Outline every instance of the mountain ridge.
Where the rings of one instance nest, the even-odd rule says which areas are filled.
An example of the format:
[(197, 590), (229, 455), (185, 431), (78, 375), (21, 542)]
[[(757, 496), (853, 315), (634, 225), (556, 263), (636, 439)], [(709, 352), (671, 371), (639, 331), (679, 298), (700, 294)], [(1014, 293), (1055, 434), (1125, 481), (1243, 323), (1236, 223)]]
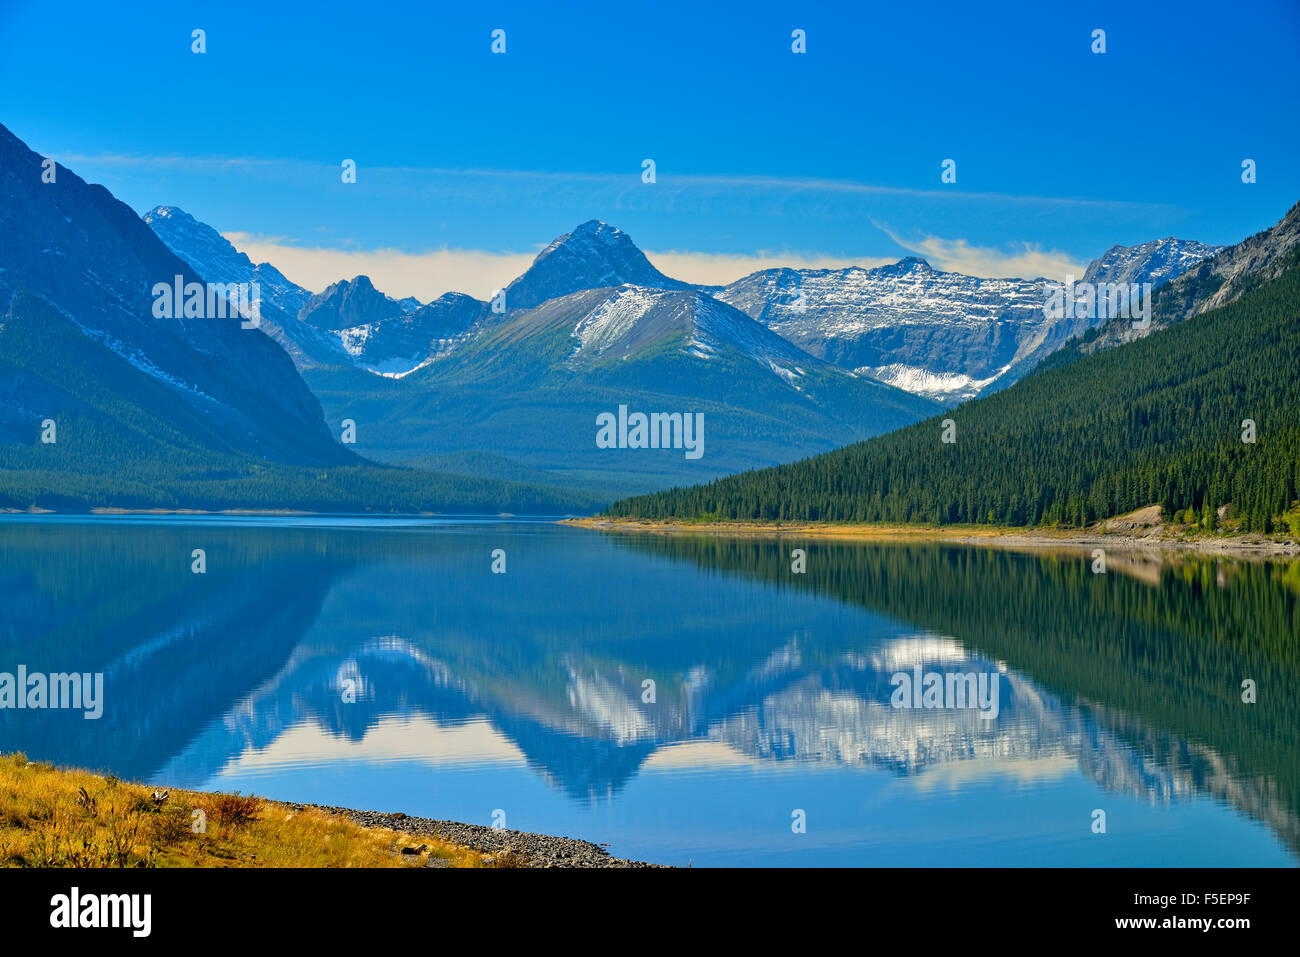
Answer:
[[(242, 328), (241, 318), (155, 317), (151, 292), (159, 282), (170, 286), (177, 275), (186, 283), (202, 281), (187, 264), (175, 256), (148, 225), (103, 187), (88, 184), (65, 166), (56, 167), (54, 183), (42, 181), (42, 160), (5, 127), (0, 128), (0, 264), (0, 301), (25, 305), (31, 301), (15, 297), (24, 288), (70, 319), (83, 334), (169, 388), (177, 401), (204, 411), (214, 432), (255, 455), (290, 463), (342, 463), (354, 458), (327, 433), (318, 403), (281, 349), (258, 330)], [(70, 394), (51, 382), (50, 414), (61, 411), (53, 393)]]
[(1044, 363), (1043, 370), (1057, 368), (1079, 358), (1122, 345), (1234, 301), (1246, 292), (1281, 275), (1300, 261), (1300, 205), (1299, 201), (1289, 209), (1279, 222), (1232, 245), (1217, 248), (1214, 255), (1204, 259), (1155, 291), (1152, 298), (1150, 323), (1145, 326), (1134, 324), (1131, 319), (1115, 318), (1073, 339)]
[(1288, 264), (1280, 275), (1252, 283), (1239, 298), (1152, 334), (1029, 376), (1005, 391), (963, 405), (942, 422), (936, 418), (826, 454), (784, 466), (614, 503), (608, 514), (621, 517), (754, 519), (776, 521), (912, 522), (1081, 526), (1156, 503), (1166, 517), (1209, 530), (1225, 519), (1245, 531), (1268, 532), (1300, 526), (1299, 426), (1292, 415), (1300, 400), (1300, 245), (1256, 259), (1265, 266)]
[[(348, 296), (357, 280), (342, 280), (316, 296), (298, 317), (313, 327), (332, 326), (325, 349), (306, 331), (279, 323), (271, 328), (299, 366), (349, 364), (379, 375), (406, 376), (451, 351), (479, 324), (586, 289), (631, 285), (664, 290), (696, 289), (736, 307), (805, 351), (842, 368), (949, 405), (1008, 386), (1057, 349), (1099, 323), (1097, 318), (1069, 316), (1049, 321), (1042, 312), (1052, 286), (1047, 280), (987, 278), (937, 270), (925, 258), (911, 254), (885, 266), (832, 269), (775, 268), (757, 271), (723, 286), (692, 284), (670, 278), (656, 268), (623, 230), (594, 218), (551, 240), (523, 273), (494, 294), (492, 306), (454, 292), (399, 316), (410, 302), (385, 296), (367, 282), (371, 307), (343, 320), (316, 321), (312, 312), (339, 295)], [(1169, 237), (1132, 247), (1114, 246), (1088, 266), (1084, 281), (1165, 282), (1219, 247)]]
[[(814, 358), (732, 308), (695, 289), (656, 289), (628, 285), (580, 291), (490, 318), (456, 348), (401, 379), (384, 385), (359, 383), (355, 375), (314, 369), (304, 373), (327, 409), (336, 415), (360, 406), (373, 421), (361, 450), (389, 462), (472, 451), (505, 454), (529, 467), (551, 469), (559, 475), (618, 476), (639, 489), (774, 462), (805, 449), (829, 448), (856, 435), (872, 434), (933, 412), (939, 406), (888, 386), (853, 375)], [(596, 417), (621, 406), (646, 412), (699, 412), (705, 416), (708, 451), (701, 462), (684, 461), (681, 450), (600, 449), (595, 443)]]
[[(563, 513), (592, 507), (593, 497), (569, 490), (384, 467), (361, 459), (329, 430), (319, 404), (286, 352), (256, 320), (291, 322), (268, 298), (237, 314), (206, 279), (165, 244), (156, 230), (102, 186), (89, 184), (63, 166), (50, 167), (5, 127), (0, 125), (0, 509), (292, 509), (314, 511), (428, 511), (448, 509)], [(171, 301), (178, 283), (186, 290), (184, 310)], [(245, 257), (233, 256), (234, 267), (259, 273)]]
[[(949, 405), (1008, 386), (1062, 345), (1100, 322), (1097, 318), (1072, 316), (1049, 319), (1043, 310), (1053, 283), (1045, 279), (986, 278), (936, 270), (923, 257), (907, 256), (897, 262), (871, 268), (856, 266), (839, 269), (796, 269), (788, 267), (757, 271), (723, 287), (717, 295), (818, 357)], [(1123, 274), (1124, 281), (1162, 283), (1216, 248), (1191, 241), (1167, 239), (1132, 247), (1114, 247), (1088, 267), (1089, 282)], [(1106, 254), (1122, 262), (1122, 269), (1105, 263)]]

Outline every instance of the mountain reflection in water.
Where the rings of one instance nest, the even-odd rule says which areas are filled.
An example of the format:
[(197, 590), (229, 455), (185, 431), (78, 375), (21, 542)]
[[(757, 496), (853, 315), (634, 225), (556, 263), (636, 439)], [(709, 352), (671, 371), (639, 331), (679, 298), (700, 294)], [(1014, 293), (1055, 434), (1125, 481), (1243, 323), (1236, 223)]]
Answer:
[[(673, 863), (934, 863), (950, 827), (980, 842), (984, 863), (1295, 863), (1300, 846), (1299, 569), (1280, 564), (1112, 559), (1109, 574), (1093, 575), (1084, 556), (1031, 556), (954, 545), (864, 544), (668, 536), (612, 536), (538, 522), (19, 518), (0, 520), (0, 670), (104, 672), (105, 716), (92, 722), (73, 712), (0, 710), (0, 747), (37, 758), (175, 786), (254, 790), (272, 797), (356, 805), (489, 822), (494, 808), (510, 809), (509, 826), (613, 841), (615, 852)], [(892, 676), (918, 671), (997, 675), (998, 716), (986, 720), (977, 709), (894, 708)], [(806, 843), (789, 828), (792, 810), (811, 805)], [(1093, 808), (1110, 808), (1107, 835), (1089, 833)], [(792, 547), (807, 549), (807, 573), (790, 572)], [(1240, 683), (1249, 677), (1260, 690), (1257, 704), (1243, 704)], [(207, 575), (190, 573), (192, 549), (206, 549)], [(507, 574), (491, 574), (492, 549), (508, 552)]]

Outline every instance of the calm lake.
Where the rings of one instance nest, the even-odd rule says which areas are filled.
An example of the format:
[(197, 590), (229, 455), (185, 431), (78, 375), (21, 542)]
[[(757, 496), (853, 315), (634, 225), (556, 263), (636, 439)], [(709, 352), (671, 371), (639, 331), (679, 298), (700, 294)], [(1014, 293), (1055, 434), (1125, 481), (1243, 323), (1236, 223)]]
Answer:
[[(68, 517), (0, 518), (0, 672), (103, 672), (103, 717), (91, 721), (75, 710), (0, 709), (0, 749), (152, 783), (492, 824), (607, 843), (614, 855), (682, 865), (1296, 865), (1300, 851), (1300, 565), (1203, 559), (1132, 563), (1112, 554), (1106, 574), (1094, 574), (1087, 555), (1030, 556), (962, 546), (611, 535), (538, 521)], [(932, 675), (983, 675), (997, 708), (899, 698), (900, 681)], [(806, 550), (806, 572), (791, 571), (793, 548)], [(193, 573), (194, 550), (205, 551), (206, 573)], [(1258, 700), (1242, 702), (1247, 679)]]

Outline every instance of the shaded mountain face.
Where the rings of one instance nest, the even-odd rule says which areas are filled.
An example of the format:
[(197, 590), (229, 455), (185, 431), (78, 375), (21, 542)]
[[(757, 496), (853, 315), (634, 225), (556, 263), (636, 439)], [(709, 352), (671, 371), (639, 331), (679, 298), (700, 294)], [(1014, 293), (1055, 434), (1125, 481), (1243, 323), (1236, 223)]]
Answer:
[(384, 375), (403, 375), (447, 349), (486, 312), (486, 304), (460, 293), (448, 293), (426, 306), (413, 297), (395, 299), (377, 290), (367, 275), (337, 282), (317, 295), (291, 282), (268, 263), (255, 265), (214, 229), (175, 207), (159, 206), (143, 217), (170, 249), (202, 275), (221, 282), (258, 282), (262, 294), (262, 329), (283, 347), (298, 368), (349, 366)]
[(326, 430), (319, 405), (281, 348), (257, 328), (242, 329), (240, 318), (155, 317), (154, 284), (204, 281), (189, 265), (176, 257), (134, 212), (100, 186), (89, 185), (67, 169), (57, 167), (55, 182), (42, 182), (42, 159), (0, 125), (0, 313), (5, 329), (0, 359), (27, 383), (20, 402), (12, 398), (0, 411), (9, 426), (0, 430), (32, 444), (44, 418), (77, 417), (103, 441), (141, 441), (156, 451), (193, 444), (294, 464), (354, 462)]
[(333, 365), (348, 361), (337, 336), (297, 320), (298, 313), (312, 297), (311, 292), (289, 280), (269, 263), (254, 264), (215, 229), (175, 206), (158, 206), (146, 213), (143, 218), (168, 248), (201, 276), (213, 282), (257, 282), (260, 295), (261, 329), (287, 352), (298, 369), (321, 365)]
[[(384, 310), (379, 302), (371, 300), (376, 317), (370, 321), (356, 322), (334, 329), (342, 348), (357, 366), (371, 372), (388, 375), (403, 375), (424, 364), (431, 358), (453, 347), (472, 326), (488, 312), (486, 304), (461, 293), (446, 293), (430, 304), (407, 310), (403, 302), (385, 298), (389, 307), (398, 306), (396, 314), (380, 315)], [(310, 323), (314, 317), (306, 306), (303, 313), (303, 322)], [(348, 321), (362, 317), (344, 312), (338, 321)], [(366, 278), (360, 276), (354, 283)]]
[(300, 309), (297, 317), (304, 323), (326, 331), (335, 331), (361, 326), (377, 324), (385, 320), (403, 315), (407, 312), (400, 302), (376, 290), (368, 276), (360, 275), (351, 280), (342, 280), (331, 285), (324, 291), (311, 297)]
[[(816, 356), (906, 390), (949, 404), (1009, 386), (1069, 339), (1098, 324), (1098, 319), (1068, 315), (1051, 319), (1044, 314), (1050, 284), (1044, 279), (987, 279), (934, 270), (924, 259), (909, 257), (893, 264), (870, 269), (815, 270), (771, 269), (751, 274), (717, 292), (717, 296)], [(1161, 283), (1196, 261), (1197, 254), (1209, 254), (1214, 248), (1182, 240), (1162, 240), (1129, 249), (1117, 246), (1089, 267), (1088, 275), (1133, 282)]]
[[(631, 488), (648, 488), (783, 461), (897, 427), (935, 413), (938, 405), (818, 360), (735, 309), (695, 289), (668, 290), (622, 285), (578, 292), (483, 322), (461, 343), (414, 374), (387, 386), (358, 386), (354, 378), (308, 372), (308, 378), (332, 416), (362, 413), (377, 418), (357, 445), (365, 454), (396, 461), (456, 452), (494, 451), (527, 465), (563, 474), (618, 475)], [(597, 417), (624, 406), (631, 412), (702, 413), (705, 432), (703, 454), (692, 460), (681, 448), (602, 448), (597, 445)]]
[(143, 218), (168, 248), (207, 280), (217, 282), (258, 282), (263, 303), (273, 305), (288, 316), (295, 316), (312, 295), (309, 291), (289, 280), (270, 263), (253, 264), (247, 255), (239, 251), (213, 228), (175, 206), (158, 206), (144, 214)]
[(686, 289), (688, 284), (666, 277), (655, 268), (624, 232), (603, 222), (591, 220), (555, 240), (540, 253), (526, 272), (506, 287), (505, 305), (508, 310), (534, 307), (546, 301), (583, 290), (630, 284), (659, 289)]

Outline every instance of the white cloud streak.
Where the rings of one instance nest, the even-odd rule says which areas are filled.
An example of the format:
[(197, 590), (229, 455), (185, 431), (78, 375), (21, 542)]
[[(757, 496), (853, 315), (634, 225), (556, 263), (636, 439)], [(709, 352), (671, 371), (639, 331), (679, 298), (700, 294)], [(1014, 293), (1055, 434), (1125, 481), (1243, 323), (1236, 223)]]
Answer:
[(1070, 254), (1057, 250), (1046, 250), (1034, 244), (1024, 242), (1013, 244), (1007, 249), (974, 245), (962, 238), (950, 239), (934, 236), (912, 239), (900, 235), (880, 224), (876, 223), (893, 241), (915, 255), (921, 256), (938, 269), (981, 277), (1037, 279), (1042, 278), (1064, 281), (1067, 275), (1081, 276), (1087, 267)]
[[(955, 189), (898, 187), (856, 181), (811, 177), (792, 177), (749, 175), (714, 175), (679, 173), (660, 168), (658, 184), (664, 190), (694, 190), (702, 192), (765, 191), (907, 197), (937, 201), (958, 201), (1038, 206), (1071, 207), (1170, 213), (1178, 209), (1166, 204), (1120, 200), (965, 191)], [(54, 158), (65, 165), (74, 163), (147, 169), (259, 169), (287, 174), (299, 179), (321, 175), (337, 176), (338, 165), (302, 159), (126, 154), (56, 154)], [(399, 177), (406, 176), (441, 179), (490, 180), (526, 183), (535, 188), (544, 185), (569, 185), (622, 188), (639, 183), (640, 167), (625, 173), (399, 166), (364, 167), (365, 176)]]

